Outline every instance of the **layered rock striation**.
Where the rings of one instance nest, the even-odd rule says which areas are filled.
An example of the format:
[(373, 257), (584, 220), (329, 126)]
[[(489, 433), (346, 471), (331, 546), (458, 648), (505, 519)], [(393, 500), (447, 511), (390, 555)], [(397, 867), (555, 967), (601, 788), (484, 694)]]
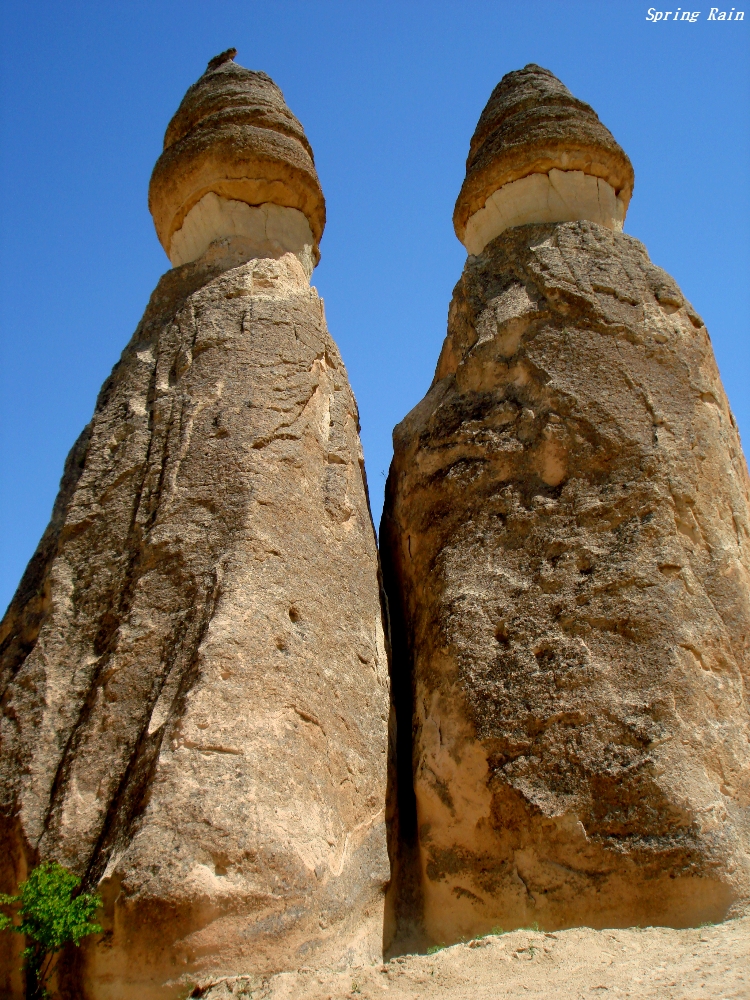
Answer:
[[(394, 779), (399, 817), (394, 832), (396, 943), (451, 942), (499, 927), (693, 926), (741, 912), (750, 902), (750, 485), (747, 468), (704, 324), (667, 273), (652, 264), (639, 241), (592, 220), (510, 226), (468, 259), (449, 308), (448, 332), (429, 393), (396, 429), (381, 532), (381, 556), (393, 627), (393, 678), (400, 734)], [(566, 152), (566, 131), (555, 113), (545, 138), (545, 106), (531, 95), (524, 113), (537, 121), (538, 146)], [(503, 78), (482, 118), (492, 117), (495, 95), (525, 101), (528, 70)], [(472, 155), (460, 206), (472, 179)]]
[[(239, 972), (282, 970), (310, 963), (366, 960), (381, 954), (383, 891), (389, 876), (384, 819), (388, 686), (375, 538), (368, 503), (355, 400), (303, 257), (220, 229), (201, 258), (164, 274), (129, 345), (101, 391), (92, 420), (71, 452), (51, 521), (2, 624), (2, 890), (9, 891), (40, 858), (55, 858), (99, 888), (105, 901), (103, 935), (61, 963), (61, 995), (92, 1000), (184, 996), (197, 984)], [(273, 96), (273, 122), (284, 121), (300, 149), (304, 137), (269, 78), (223, 62), (192, 87), (177, 117), (199, 94), (218, 121), (219, 144), (199, 139), (216, 172), (230, 174), (235, 160), (222, 160), (225, 123), (245, 99), (241, 86)], [(4, 996), (21, 994), (8, 957), (0, 989)], [(322, 224), (322, 195), (309, 225)]]
[(455, 232), (470, 254), (476, 254), (507, 228), (530, 223), (591, 220), (615, 231), (621, 231), (634, 186), (634, 173), (630, 160), (590, 106), (577, 99), (551, 72), (531, 63), (522, 70), (508, 73), (495, 88), (480, 118), (470, 144), (466, 173), (453, 216)]
[(313, 153), (302, 126), (286, 105), (280, 88), (264, 73), (246, 69), (233, 62), (235, 50), (229, 50), (210, 63), (206, 72), (187, 92), (165, 133), (164, 149), (155, 166), (149, 186), (149, 205), (160, 241), (174, 266), (198, 259), (214, 239), (231, 235), (245, 238), (258, 254), (274, 257), (289, 251), (298, 255), (309, 272), (319, 259), (318, 247), (325, 224), (325, 204), (314, 164)]

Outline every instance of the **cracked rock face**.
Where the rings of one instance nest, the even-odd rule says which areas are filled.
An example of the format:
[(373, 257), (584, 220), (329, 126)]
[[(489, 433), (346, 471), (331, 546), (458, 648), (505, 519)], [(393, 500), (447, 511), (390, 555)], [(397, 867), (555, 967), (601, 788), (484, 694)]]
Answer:
[(382, 557), (392, 619), (394, 676), (399, 732), (397, 771), (399, 826), (393, 846), (397, 884), (395, 902), (402, 939), (450, 942), (501, 927), (695, 925), (739, 912), (750, 902), (750, 482), (738, 435), (719, 377), (707, 331), (672, 279), (652, 264), (639, 241), (588, 222), (511, 227), (467, 263), (450, 305), (448, 331), (432, 388), (396, 430), (381, 533)]
[[(54, 858), (85, 877), (104, 896), (103, 936), (62, 961), (61, 979), (64, 996), (117, 1000), (177, 997), (216, 977), (378, 957), (381, 952), (383, 890), (389, 876), (384, 820), (388, 679), (382, 627), (376, 544), (369, 509), (355, 403), (340, 355), (326, 328), (322, 302), (294, 253), (247, 260), (247, 244), (240, 238), (220, 241), (198, 260), (164, 275), (131, 342), (101, 391), (93, 419), (70, 454), (53, 517), (1, 626), (3, 704), (1, 726), (3, 889), (8, 892), (39, 858)], [(21, 996), (6, 954), (0, 993)]]

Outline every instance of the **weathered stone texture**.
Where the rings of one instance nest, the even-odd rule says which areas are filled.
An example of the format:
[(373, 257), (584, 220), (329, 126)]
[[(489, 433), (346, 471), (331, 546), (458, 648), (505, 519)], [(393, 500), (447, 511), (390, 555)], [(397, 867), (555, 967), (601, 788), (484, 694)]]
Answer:
[(459, 239), (471, 254), (478, 254), (505, 229), (530, 223), (592, 221), (621, 233), (634, 185), (633, 167), (624, 150), (600, 121), (594, 109), (575, 98), (561, 81), (548, 70), (531, 63), (523, 68), (506, 74), (494, 89), (474, 131), (466, 164), (466, 175), (453, 212), (453, 226)]
[(267, 1000), (383, 1000), (464, 1000), (580, 1000), (584, 998), (613, 996), (641, 1000), (746, 1000), (750, 990), (750, 917), (710, 927), (678, 930), (658, 927), (611, 930), (574, 929), (552, 934), (527, 929), (480, 938), (426, 955), (410, 954), (381, 965), (342, 971), (308, 969), (275, 975), (261, 983), (251, 977), (221, 982), (204, 994), (204, 1000), (235, 1000), (239, 997), (259, 996)]
[[(470, 144), (465, 178), (454, 209), (454, 227), (459, 240), (466, 243), (467, 225), (474, 214), (482, 210), (491, 195), (504, 186), (536, 174), (546, 175), (553, 171), (576, 172), (600, 179), (610, 186), (620, 201), (623, 219), (634, 188), (634, 173), (629, 158), (590, 106), (574, 97), (565, 85), (548, 70), (535, 64), (529, 64), (522, 69), (506, 74), (495, 88), (481, 115)], [(590, 218), (587, 214), (568, 216), (529, 218), (528, 222), (555, 221)], [(567, 197), (575, 199), (575, 192), (569, 192)]]
[(750, 482), (735, 423), (722, 388), (706, 328), (670, 277), (652, 264), (640, 242), (587, 221), (511, 228), (467, 262), (450, 307), (448, 333), (430, 392), (396, 429), (381, 535), (383, 566), (393, 623), (394, 686), (399, 708), (399, 792), (403, 833), (394, 845), (402, 937), (410, 920), (429, 941), (448, 942), (500, 927), (694, 925), (741, 911), (750, 900)]
[(210, 192), (227, 200), (258, 206), (269, 203), (302, 213), (309, 223), (317, 262), (318, 246), (325, 224), (325, 202), (314, 164), (313, 152), (300, 123), (286, 105), (281, 90), (267, 74), (247, 69), (229, 60), (217, 65), (213, 59), (204, 74), (189, 88), (165, 133), (164, 149), (155, 166), (149, 186), (149, 206), (158, 235), (167, 255), (173, 260), (173, 238), (195, 205)]
[(163, 276), (140, 325), (100, 395), (94, 418), (70, 457), (53, 520), (2, 625), (2, 767), (5, 890), (39, 857), (53, 857), (99, 886), (105, 898), (104, 937), (87, 946), (64, 974), (69, 996), (121, 1000), (185, 995), (186, 984), (250, 969), (260, 972), (380, 954), (383, 887), (388, 878), (383, 812), (388, 698), (375, 541), (367, 499), (355, 403), (338, 350), (327, 331), (321, 302), (296, 257), (231, 262), (231, 239), (201, 259)]

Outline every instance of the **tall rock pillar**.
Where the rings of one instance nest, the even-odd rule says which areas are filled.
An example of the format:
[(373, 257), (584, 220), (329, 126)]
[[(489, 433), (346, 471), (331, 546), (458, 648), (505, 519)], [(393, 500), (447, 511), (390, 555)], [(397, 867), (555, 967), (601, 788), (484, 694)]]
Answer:
[[(161, 241), (176, 266), (162, 278), (129, 345), (100, 393), (94, 416), (71, 453), (51, 521), (2, 624), (2, 859), (6, 892), (41, 858), (55, 858), (99, 888), (105, 900), (104, 935), (61, 963), (63, 994), (90, 1000), (175, 997), (221, 976), (378, 956), (381, 947), (383, 891), (389, 875), (384, 819), (388, 694), (376, 547), (365, 482), (356, 405), (338, 349), (327, 331), (322, 302), (309, 281), (324, 223), (324, 201), (305, 134), (270, 77), (238, 67), (228, 54), (218, 58), (188, 92), (171, 124), (151, 182), (150, 205)], [(6, 965), (3, 996), (15, 991)]]
[(489, 99), (474, 136), (453, 221), (470, 254), (450, 307), (447, 336), (429, 392), (396, 429), (381, 535), (381, 553), (393, 625), (393, 664), (400, 736), (396, 777), (401, 811), (396, 845), (396, 904), (401, 936), (445, 943), (500, 927), (694, 925), (738, 912), (750, 902), (750, 486), (736, 426), (724, 393), (705, 326), (672, 280), (621, 227), (634, 182), (630, 161), (594, 113), (547, 71), (533, 65), (504, 77)]

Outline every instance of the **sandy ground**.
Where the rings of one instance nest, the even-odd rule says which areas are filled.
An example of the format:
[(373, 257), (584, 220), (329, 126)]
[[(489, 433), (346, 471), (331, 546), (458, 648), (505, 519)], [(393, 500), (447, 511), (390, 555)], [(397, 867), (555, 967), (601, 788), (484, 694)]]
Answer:
[(309, 970), (280, 974), (262, 981), (242, 977), (218, 983), (202, 995), (208, 1000), (228, 1000), (234, 996), (260, 1000), (384, 1000), (417, 1000), (437, 996), (450, 1000), (534, 1000), (590, 1000), (615, 997), (648, 1000), (750, 1000), (750, 916), (719, 925), (685, 930), (658, 928), (596, 931), (584, 928), (553, 933), (518, 931), (450, 947), (428, 956), (403, 956), (385, 964), (343, 971)]

